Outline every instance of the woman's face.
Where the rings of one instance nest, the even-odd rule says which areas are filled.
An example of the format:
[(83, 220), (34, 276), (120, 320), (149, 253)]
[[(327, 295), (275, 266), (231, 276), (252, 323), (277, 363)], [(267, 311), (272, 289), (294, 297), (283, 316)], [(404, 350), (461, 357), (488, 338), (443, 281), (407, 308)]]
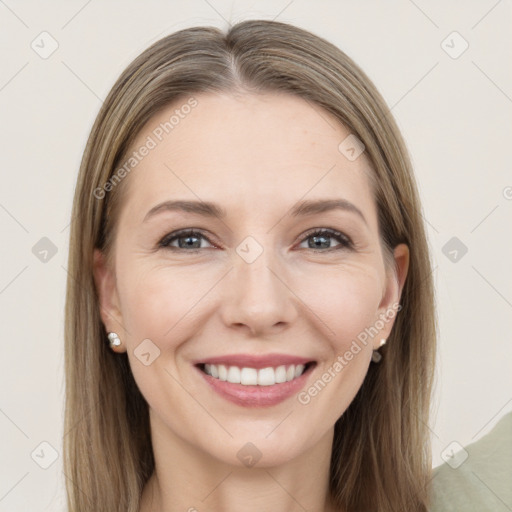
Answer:
[[(194, 102), (180, 101), (157, 114), (139, 134), (129, 153), (138, 152), (137, 163), (128, 175), (115, 245), (114, 269), (106, 268), (100, 254), (96, 253), (95, 275), (100, 293), (103, 320), (108, 330), (119, 334), (138, 385), (150, 408), (153, 435), (179, 441), (204, 456), (240, 466), (258, 458), (258, 466), (273, 466), (292, 459), (332, 436), (334, 424), (350, 404), (366, 376), (373, 351), (390, 332), (408, 266), (407, 246), (395, 248), (398, 275), (386, 274), (378, 233), (377, 213), (367, 177), (368, 161), (349, 133), (329, 113), (295, 96), (285, 94), (243, 95), (197, 94)], [(334, 200), (350, 206), (323, 209), (315, 202)], [(207, 376), (199, 364), (216, 359), (214, 365)], [(174, 201), (186, 202), (184, 208), (172, 207)], [(317, 204), (314, 208), (300, 208), (302, 203)]]

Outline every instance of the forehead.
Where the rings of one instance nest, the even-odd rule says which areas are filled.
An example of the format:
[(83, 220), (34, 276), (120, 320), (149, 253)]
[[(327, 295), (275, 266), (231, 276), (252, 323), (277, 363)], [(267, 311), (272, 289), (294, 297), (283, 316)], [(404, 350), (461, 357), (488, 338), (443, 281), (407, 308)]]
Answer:
[(193, 108), (186, 108), (188, 97), (175, 102), (156, 114), (139, 133), (127, 156), (145, 146), (151, 148), (129, 174), (125, 202), (130, 202), (132, 213), (144, 208), (144, 215), (150, 206), (169, 199), (189, 199), (219, 202), (228, 212), (241, 213), (245, 210), (256, 212), (286, 209), (301, 199), (332, 198), (341, 197), (355, 203), (372, 217), (375, 212), (367, 173), (371, 172), (365, 153), (351, 162), (339, 149), (339, 144), (352, 133), (328, 112), (318, 106), (292, 95), (283, 93), (237, 94), (202, 93), (193, 96), (196, 102)]

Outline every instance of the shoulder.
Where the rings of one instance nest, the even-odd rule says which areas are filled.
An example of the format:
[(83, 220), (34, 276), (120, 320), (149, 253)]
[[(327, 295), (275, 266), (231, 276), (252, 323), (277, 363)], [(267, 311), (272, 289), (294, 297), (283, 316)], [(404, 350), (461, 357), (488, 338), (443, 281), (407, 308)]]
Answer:
[(512, 510), (512, 411), (503, 417), (488, 434), (458, 452), (454, 453), (450, 460), (434, 469), (431, 484), (431, 505), (430, 512), (473, 511), (484, 512), (482, 511), (504, 512)]

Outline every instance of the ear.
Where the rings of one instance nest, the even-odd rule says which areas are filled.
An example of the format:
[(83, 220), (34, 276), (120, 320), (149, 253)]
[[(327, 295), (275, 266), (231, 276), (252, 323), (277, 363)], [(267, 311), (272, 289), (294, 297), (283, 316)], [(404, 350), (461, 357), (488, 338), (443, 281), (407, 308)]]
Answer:
[[(378, 311), (379, 315), (375, 325), (381, 330), (374, 338), (373, 346), (374, 350), (378, 349), (382, 338), (388, 339), (395, 321), (396, 315), (401, 308), (399, 305), (403, 288), (407, 275), (409, 267), (409, 259), (410, 255), (408, 246), (402, 243), (396, 246), (393, 251), (394, 261), (394, 268), (388, 270), (386, 280), (386, 287)], [(379, 328), (384, 324), (382, 329)]]
[(114, 270), (108, 266), (105, 256), (99, 249), (94, 249), (94, 255), (93, 270), (95, 283), (99, 299), (100, 314), (107, 332), (116, 332), (122, 340), (125, 334), (116, 283)]

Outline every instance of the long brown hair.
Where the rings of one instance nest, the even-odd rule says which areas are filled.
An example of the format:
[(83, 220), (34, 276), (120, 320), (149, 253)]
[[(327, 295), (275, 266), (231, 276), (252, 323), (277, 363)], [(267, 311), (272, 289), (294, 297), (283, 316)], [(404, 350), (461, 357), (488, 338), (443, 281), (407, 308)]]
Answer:
[(93, 276), (93, 249), (100, 248), (110, 261), (114, 249), (115, 229), (126, 179), (106, 192), (106, 186), (123, 161), (136, 135), (154, 114), (172, 102), (206, 91), (280, 91), (299, 96), (331, 113), (363, 142), (371, 167), (371, 181), (378, 214), (380, 240), (390, 265), (392, 249), (401, 242), (410, 248), (409, 270), (401, 298), (401, 307), (379, 364), (372, 363), (360, 391), (335, 426), (329, 487), (335, 504), (347, 511), (427, 511), (431, 461), (428, 425), (437, 333), (431, 260), (418, 191), (406, 146), (386, 103), (364, 72), (338, 47), (307, 31), (281, 22), (250, 20), (236, 24), (225, 33), (215, 27), (198, 27), (182, 30), (157, 41), (130, 64), (115, 83), (96, 118), (83, 155), (75, 192), (71, 224), (65, 320), (65, 357), (66, 389), (64, 450), (64, 467), (69, 512), (138, 512), (141, 491), (154, 469), (147, 404), (134, 381), (126, 354), (114, 354), (108, 347)]

